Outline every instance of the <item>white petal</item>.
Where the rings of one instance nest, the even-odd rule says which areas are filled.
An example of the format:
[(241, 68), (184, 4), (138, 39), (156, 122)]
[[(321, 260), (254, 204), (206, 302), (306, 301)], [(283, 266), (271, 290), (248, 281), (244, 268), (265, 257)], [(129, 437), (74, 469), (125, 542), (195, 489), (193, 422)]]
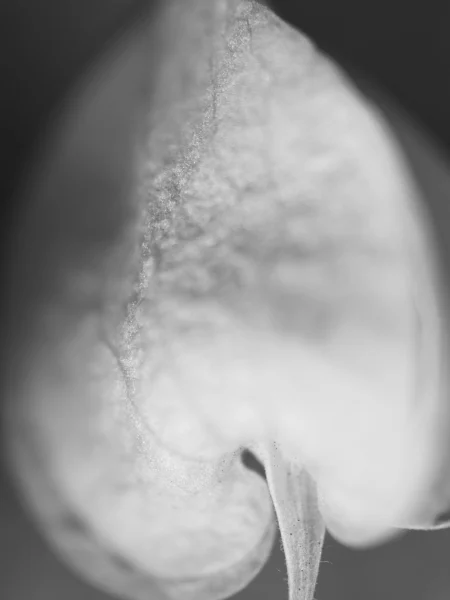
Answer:
[(270, 554), (276, 530), (271, 499), (264, 480), (242, 466), (239, 452), (213, 459), (188, 459), (164, 448), (139, 419), (129, 401), (114, 359), (106, 348), (95, 343), (96, 327), (89, 323), (70, 345), (59, 345), (56, 355), (47, 346), (41, 360), (35, 358), (20, 396), (12, 397), (7, 416), (9, 458), (25, 502), (36, 518), (44, 534), (67, 562), (90, 581), (114, 595), (132, 600), (143, 600), (149, 597), (168, 599), (216, 600), (228, 597), (247, 585), (262, 567)]

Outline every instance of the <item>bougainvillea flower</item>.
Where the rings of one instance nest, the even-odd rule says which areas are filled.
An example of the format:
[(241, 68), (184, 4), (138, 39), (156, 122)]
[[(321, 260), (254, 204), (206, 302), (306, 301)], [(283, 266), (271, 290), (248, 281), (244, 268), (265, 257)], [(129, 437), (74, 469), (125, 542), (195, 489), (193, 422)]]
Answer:
[[(431, 223), (423, 201), (397, 144), (380, 112), (358, 91), (344, 73), (301, 34), (257, 2), (242, 0), (175, 0), (166, 4), (150, 37), (160, 47), (159, 63), (154, 65), (151, 108), (138, 109), (121, 122), (123, 107), (139, 95), (151, 46), (146, 28), (134, 32), (92, 78), (48, 146), (28, 193), (32, 198), (14, 246), (15, 261), (11, 281), (16, 314), (21, 316), (10, 355), (17, 389), (6, 415), (10, 462), (25, 501), (55, 548), (81, 575), (119, 597), (134, 600), (213, 600), (230, 596), (253, 578), (269, 557), (278, 520), (287, 561), (291, 600), (312, 600), (326, 525), (337, 538), (352, 545), (371, 544), (390, 537), (397, 528), (431, 525), (447, 494), (435, 489), (448, 418), (445, 402), (443, 290)], [(267, 481), (243, 466), (242, 451), (249, 448), (264, 465)], [(138, 139), (125, 137), (135, 119), (140, 123)], [(136, 149), (132, 170), (124, 157), (132, 143)]]

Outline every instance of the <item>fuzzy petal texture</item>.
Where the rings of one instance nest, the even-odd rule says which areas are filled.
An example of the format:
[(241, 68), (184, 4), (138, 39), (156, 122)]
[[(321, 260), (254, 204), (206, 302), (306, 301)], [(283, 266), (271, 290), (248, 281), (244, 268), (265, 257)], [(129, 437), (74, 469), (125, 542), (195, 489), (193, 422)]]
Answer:
[[(230, 448), (258, 437), (277, 440), (291, 460), (303, 463), (317, 481), (321, 504), (328, 521), (346, 521), (360, 531), (360, 542), (369, 543), (393, 534), (393, 527), (410, 522), (428, 494), (438, 447), (434, 434), (442, 412), (443, 376), (442, 302), (433, 233), (419, 193), (382, 114), (361, 95), (337, 65), (320, 53), (306, 38), (255, 2), (240, 2), (234, 23), (227, 31), (226, 47), (214, 55), (209, 72), (211, 81), (202, 98), (205, 108), (201, 118), (188, 112), (189, 102), (181, 98), (175, 114), (187, 114), (182, 144), (162, 162), (150, 143), (146, 187), (150, 203), (147, 243), (149, 261), (142, 270), (142, 277), (151, 268), (151, 284), (143, 286), (139, 307), (129, 330), (145, 322), (146, 343), (141, 333), (128, 348), (130, 373), (140, 371), (132, 345), (159, 343), (163, 376), (154, 385), (177, 403), (190, 405)], [(156, 109), (153, 124), (156, 139), (164, 140), (166, 108)], [(152, 310), (158, 321), (147, 319)]]

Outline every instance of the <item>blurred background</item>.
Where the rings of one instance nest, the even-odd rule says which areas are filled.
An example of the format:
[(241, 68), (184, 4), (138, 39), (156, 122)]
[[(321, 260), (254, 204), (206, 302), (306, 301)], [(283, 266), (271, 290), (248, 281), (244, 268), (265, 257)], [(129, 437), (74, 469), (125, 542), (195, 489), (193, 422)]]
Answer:
[[(1, 129), (3, 146), (1, 183), (3, 204), (0, 227), (1, 241), (6, 245), (11, 225), (24, 209), (11, 201), (12, 194), (20, 185), (39, 138), (74, 79), (80, 75), (120, 32), (156, 3), (126, 0), (42, 0), (31, 4), (28, 0), (16, 0), (0, 9), (2, 60), (1, 66), (4, 91)], [(298, 27), (344, 65), (365, 75), (398, 102), (448, 155), (450, 148), (450, 34), (450, 2), (434, 0), (280, 0), (272, 3), (281, 16)], [(349, 550), (326, 537), (316, 596), (317, 600), (445, 600), (450, 598), (450, 530), (435, 532), (412, 532), (379, 548), (362, 551)], [(86, 585), (61, 564), (44, 543), (21, 508), (6, 475), (2, 470), (0, 481), (0, 597), (6, 600), (107, 600), (106, 596)], [(287, 599), (286, 570), (278, 539), (269, 564), (246, 590), (235, 596), (236, 600)], [(6, 381), (7, 349), (2, 348), (2, 377)], [(450, 232), (450, 222), (445, 221), (441, 230)]]

